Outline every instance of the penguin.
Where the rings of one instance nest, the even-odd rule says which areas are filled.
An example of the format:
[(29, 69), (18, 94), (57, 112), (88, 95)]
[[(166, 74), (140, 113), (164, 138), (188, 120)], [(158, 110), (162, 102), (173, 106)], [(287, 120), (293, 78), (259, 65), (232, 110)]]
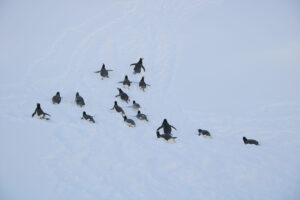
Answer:
[(93, 116), (86, 114), (85, 110), (83, 113), (83, 115), (81, 119), (84, 119), (93, 123), (95, 123), (95, 119), (94, 121)]
[(210, 132), (206, 130), (198, 129), (198, 134), (200, 137), (201, 133), (204, 137), (205, 136), (211, 137)]
[(147, 116), (144, 114), (143, 114), (139, 111), (138, 110), (136, 117), (140, 120), (144, 120), (148, 122)]
[(78, 92), (76, 94), (75, 101), (77, 105), (81, 107), (85, 106), (85, 104), (84, 99), (80, 96)]
[(163, 129), (165, 134), (171, 134), (172, 128), (176, 130), (177, 130), (174, 126), (170, 125), (167, 121), (167, 119), (164, 119), (162, 125), (156, 130), (159, 131), (162, 127)]
[(259, 142), (256, 140), (252, 139), (248, 139), (245, 137), (243, 137), (244, 144), (250, 144), (259, 145)]
[(125, 113), (121, 107), (119, 106), (118, 105), (116, 100), (114, 103), (113, 109), (112, 107), (110, 110), (114, 110), (115, 108), (116, 112), (121, 113), (122, 117), (123, 115), (124, 117)]
[(159, 132), (159, 131), (156, 132), (157, 138), (162, 138), (167, 141), (171, 141), (175, 142), (175, 139), (178, 137), (174, 137), (170, 134), (162, 134), (162, 136)]
[(130, 101), (129, 97), (126, 93), (121, 90), (123, 89), (117, 88), (119, 90), (119, 94), (114, 97), (119, 97), (119, 95), (121, 99), (127, 103)]
[(132, 106), (128, 106), (131, 107), (136, 110), (139, 110), (141, 108), (139, 104), (135, 102), (137, 101), (133, 100), (133, 102)]
[(50, 119), (44, 116), (48, 115), (46, 116), (52, 116), (50, 114), (43, 112), (43, 110), (41, 108), (40, 103), (37, 103), (37, 106), (33, 114), (32, 115), (33, 118), (36, 113), (39, 119), (44, 119), (48, 120)]
[(144, 91), (148, 85), (149, 87), (150, 85), (145, 83), (144, 78), (144, 76), (143, 76), (139, 83), (140, 90), (141, 89)]
[(133, 74), (136, 74), (141, 72), (141, 69), (143, 69), (145, 73), (145, 67), (143, 65), (143, 58), (140, 58), (138, 62), (136, 63), (131, 64), (130, 66), (134, 66), (134, 70)]
[(62, 101), (61, 100), (60, 92), (57, 92), (55, 96), (52, 97), (52, 103), (54, 104), (58, 104)]
[(105, 68), (105, 64), (103, 64), (101, 70), (99, 71), (94, 72), (96, 73), (100, 73), (100, 74), (102, 78), (102, 80), (105, 78), (109, 78), (109, 74), (107, 73), (110, 71), (114, 71), (112, 70), (108, 70)]
[(124, 80), (119, 82), (120, 83), (122, 83), (124, 88), (125, 87), (127, 86), (128, 88), (129, 89), (131, 85), (132, 82), (129, 80), (127, 75), (126, 74)]
[(126, 122), (129, 127), (135, 127), (136, 125), (134, 121), (135, 120), (129, 119), (125, 116), (123, 116), (124, 122)]

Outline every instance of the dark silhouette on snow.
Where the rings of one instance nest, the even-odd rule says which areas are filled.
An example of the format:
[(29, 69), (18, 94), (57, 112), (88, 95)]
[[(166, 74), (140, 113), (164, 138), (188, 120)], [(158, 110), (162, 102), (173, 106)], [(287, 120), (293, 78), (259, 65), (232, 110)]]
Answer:
[(244, 144), (252, 144), (259, 145), (259, 142), (253, 139), (248, 139), (245, 137), (243, 137)]
[(140, 58), (138, 62), (136, 63), (131, 64), (130, 66), (134, 66), (134, 72), (132, 73), (136, 74), (141, 72), (141, 69), (143, 69), (145, 73), (145, 69), (143, 65), (143, 58)]
[(83, 113), (83, 115), (81, 119), (84, 119), (93, 123), (95, 123), (95, 121), (91, 115), (86, 114), (85, 110)]
[(57, 92), (55, 96), (52, 97), (52, 103), (55, 104), (59, 104), (61, 101), (61, 97), (59, 92)]
[(127, 75), (126, 74), (124, 80), (119, 82), (120, 83), (122, 83), (124, 87), (127, 86), (128, 86), (128, 89), (130, 87), (132, 82), (129, 80)]
[(47, 115), (48, 116), (52, 116), (50, 114), (43, 112), (43, 109), (42, 111), (41, 107), (39, 103), (37, 103), (37, 106), (33, 114), (32, 113), (32, 117), (34, 117), (36, 113), (37, 115), (40, 119), (50, 119), (45, 117)]
[(141, 111), (138, 111), (136, 116), (139, 120), (143, 120), (148, 121), (147, 116), (146, 115), (141, 113)]
[(136, 125), (134, 121), (135, 120), (129, 119), (125, 116), (123, 116), (124, 122), (126, 122), (129, 127), (135, 127)]
[(77, 92), (75, 97), (75, 101), (78, 106), (83, 107), (85, 104), (84, 99), (80, 96), (78, 92)]
[(200, 129), (198, 129), (198, 133), (199, 137), (202, 133), (203, 136), (209, 136), (210, 137), (211, 136), (209, 131)]
[(119, 92), (119, 94), (114, 97), (119, 97), (119, 95), (121, 99), (127, 103), (130, 101), (129, 97), (126, 93), (121, 90), (123, 89), (117, 88)]
[(150, 85), (145, 83), (144, 78), (143, 76), (141, 80), (140, 80), (139, 85), (140, 89), (142, 89), (144, 91), (148, 85), (149, 87)]
[(103, 64), (101, 70), (99, 71), (94, 72), (96, 73), (100, 73), (101, 77), (103, 78), (101, 79), (105, 78), (109, 78), (109, 73), (107, 72), (112, 71), (114, 70), (108, 70), (105, 68), (105, 64)]
[(119, 106), (118, 105), (116, 100), (114, 103), (113, 109), (112, 107), (111, 110), (114, 110), (115, 108), (116, 112), (117, 112), (121, 114), (123, 117), (125, 114), (125, 113), (121, 107)]

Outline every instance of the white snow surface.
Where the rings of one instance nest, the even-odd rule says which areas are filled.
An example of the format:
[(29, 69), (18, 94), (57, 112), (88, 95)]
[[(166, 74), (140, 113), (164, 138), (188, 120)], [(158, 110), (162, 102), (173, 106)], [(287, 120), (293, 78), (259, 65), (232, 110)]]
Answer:
[[(271, 199), (300, 199), (300, 56), (300, 1), (270, 1), (198, 0), (176, 1), (166, 0), (148, 1), (144, 0), (88, 1), (0, 1), (0, 200), (36, 200), (163, 199)], [(125, 103), (114, 97), (118, 94), (117, 87), (123, 87), (116, 82), (124, 79), (126, 73), (131, 81), (139, 81), (143, 75), (150, 86), (144, 93), (135, 85), (126, 91), (132, 100), (136, 100), (142, 107), (141, 112), (149, 115), (149, 123), (140, 121), (133, 117), (136, 113)], [(172, 144), (156, 138), (155, 131), (165, 118), (178, 129), (172, 133), (177, 137), (176, 143)], [(110, 110), (117, 99), (128, 117), (134, 119), (137, 124), (136, 128), (129, 128), (118, 113)], [(39, 101), (42, 109), (51, 115), (51, 120), (45, 121), (30, 117)], [(137, 62), (142, 56), (147, 71), (134, 76), (130, 64)], [(94, 71), (99, 70), (103, 62), (111, 70), (109, 79), (102, 80)], [(76, 91), (87, 101), (84, 108), (77, 107), (74, 102)], [(246, 145), (241, 141), (243, 136), (260, 141), (260, 146)], [(83, 111), (95, 116), (96, 124), (81, 120)], [(212, 139), (197, 136), (197, 128), (210, 130)], [(63, 98), (61, 104), (53, 105), (50, 100), (58, 90)]]

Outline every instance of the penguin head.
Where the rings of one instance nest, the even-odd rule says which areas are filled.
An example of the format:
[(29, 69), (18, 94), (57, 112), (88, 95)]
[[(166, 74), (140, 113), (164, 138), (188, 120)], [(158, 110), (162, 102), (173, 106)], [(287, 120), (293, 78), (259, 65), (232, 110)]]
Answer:
[(105, 64), (103, 62), (102, 68), (105, 68)]
[(76, 96), (79, 96), (79, 94), (80, 93), (76, 92)]
[(128, 79), (128, 77), (129, 76), (125, 75), (125, 79)]
[(126, 115), (124, 116), (123, 117), (124, 121), (128, 120), (127, 119)]
[(86, 113), (87, 112), (83, 111), (83, 115), (86, 115)]
[(144, 81), (144, 75), (141, 80), (142, 81)]
[(60, 92), (57, 92), (56, 95), (60, 95)]
[(135, 100), (133, 100), (133, 104), (136, 104)]
[(140, 110), (139, 109), (137, 113), (140, 114), (141, 114)]
[(116, 102), (115, 100), (114, 105), (117, 105), (117, 101)]
[(40, 103), (37, 103), (37, 108), (40, 108)]
[(120, 93), (123, 92), (121, 88), (117, 88)]
[(168, 123), (166, 118), (165, 120), (164, 118), (163, 123), (164, 124)]
[(243, 140), (246, 145), (247, 139), (244, 135)]
[(201, 133), (202, 131), (202, 129), (198, 129), (198, 133)]
[(143, 60), (143, 58), (139, 58), (141, 59), (138, 61), (142, 62)]

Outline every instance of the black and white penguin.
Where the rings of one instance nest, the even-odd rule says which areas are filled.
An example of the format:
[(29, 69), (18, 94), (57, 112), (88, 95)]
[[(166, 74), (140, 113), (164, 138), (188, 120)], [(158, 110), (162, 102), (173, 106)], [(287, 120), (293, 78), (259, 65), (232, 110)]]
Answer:
[(40, 103), (37, 103), (36, 109), (35, 110), (33, 114), (32, 115), (33, 118), (36, 113), (38, 117), (38, 118), (43, 119), (49, 120), (49, 118), (44, 117), (47, 115), (48, 116), (52, 116), (50, 114), (43, 112), (43, 110), (41, 108)]
[(250, 144), (259, 145), (259, 142), (256, 140), (252, 139), (248, 139), (245, 137), (243, 137), (244, 144)]
[(175, 139), (178, 137), (174, 137), (170, 134), (162, 134), (162, 136), (159, 132), (159, 131), (156, 132), (157, 138), (162, 138), (167, 141), (171, 141), (175, 142)]
[(168, 123), (167, 120), (168, 119), (164, 119), (162, 124), (157, 130), (157, 131), (161, 129), (162, 127), (163, 129), (165, 134), (171, 134), (172, 128), (176, 130), (176, 128)]
[(138, 62), (136, 63), (131, 64), (130, 66), (134, 66), (134, 72), (132, 73), (136, 74), (141, 72), (141, 69), (143, 69), (145, 73), (145, 69), (143, 65), (143, 58), (140, 58)]
[(94, 72), (96, 73), (100, 73), (100, 74), (102, 78), (102, 80), (105, 78), (109, 78), (109, 73), (107, 72), (112, 71), (114, 70), (108, 70), (105, 68), (105, 64), (103, 64), (101, 70), (99, 71)]
[(143, 76), (139, 83), (140, 90), (141, 89), (144, 91), (148, 85), (149, 87), (150, 85), (145, 83), (144, 78), (144, 76)]
[(114, 103), (114, 104), (113, 108), (110, 110), (114, 110), (115, 108), (116, 112), (117, 112), (121, 114), (123, 117), (125, 114), (125, 113), (121, 107), (119, 106), (118, 105), (116, 100)]
[(127, 75), (126, 74), (124, 80), (119, 82), (120, 83), (124, 84), (123, 85), (123, 87), (128, 87), (129, 90), (130, 87), (132, 82), (129, 80)]
[(94, 121), (93, 116), (86, 114), (85, 110), (83, 113), (83, 115), (81, 119), (84, 119), (93, 123), (95, 123), (95, 119)]
[(77, 92), (75, 97), (75, 101), (77, 105), (81, 107), (85, 106), (85, 104), (84, 99), (80, 96), (78, 92)]
[(198, 134), (200, 137), (201, 133), (203, 136), (211, 137), (211, 136), (210, 132), (206, 130), (198, 129)]
[(55, 96), (52, 97), (52, 103), (54, 104), (58, 104), (62, 101), (61, 100), (60, 92), (57, 92)]
[(148, 122), (148, 119), (146, 115), (141, 113), (141, 111), (138, 111), (136, 117), (140, 120), (144, 120)]
[(133, 102), (132, 106), (129, 106), (136, 110), (139, 110), (141, 108), (139, 104), (135, 102), (137, 101), (133, 100)]
[(126, 93), (121, 90), (123, 89), (117, 88), (119, 92), (119, 94), (114, 97), (119, 97), (119, 95), (121, 99), (127, 103), (130, 101), (129, 97)]
[(123, 116), (124, 122), (126, 122), (129, 127), (135, 127), (136, 125), (134, 121), (135, 120), (129, 119), (125, 116)]

